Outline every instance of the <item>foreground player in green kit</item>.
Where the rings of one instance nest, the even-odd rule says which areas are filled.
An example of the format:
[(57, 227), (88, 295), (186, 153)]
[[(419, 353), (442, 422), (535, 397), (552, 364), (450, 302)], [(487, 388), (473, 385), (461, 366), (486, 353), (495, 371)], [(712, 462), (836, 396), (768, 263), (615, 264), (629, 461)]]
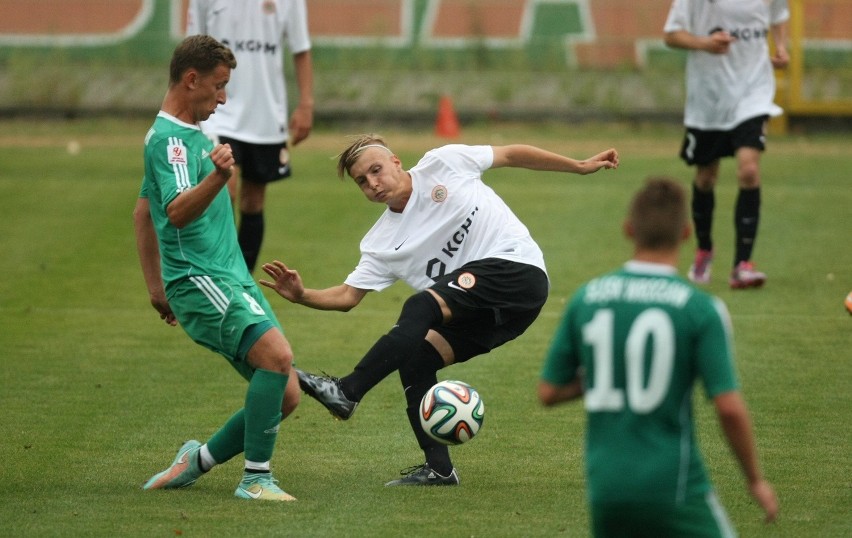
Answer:
[(195, 36), (185, 39), (175, 50), (171, 62), (169, 87), (158, 116), (145, 138), (143, 183), (134, 213), (138, 252), (152, 305), (169, 325), (180, 324), (193, 341), (224, 356), (249, 383), (245, 403), (205, 444), (192, 440), (182, 445), (170, 467), (147, 480), (143, 489), (163, 489), (188, 487), (213, 466), (245, 453), (245, 472), (234, 494), (242, 499), (288, 501), (295, 499), (278, 487), (269, 467), (281, 420), (297, 407), (300, 393), (296, 376), (290, 376), (293, 353), (278, 320), (249, 273), (238, 244), (231, 203), (226, 187), (235, 162), (229, 145), (215, 145), (201, 132), (197, 123), (208, 118), (226, 99), (225, 87), (236, 64), (232, 51), (209, 36)]
[(676, 274), (680, 245), (690, 235), (684, 188), (669, 178), (653, 178), (634, 196), (624, 228), (635, 247), (633, 258), (619, 270), (601, 276), (582, 286), (572, 299), (556, 333), (545, 362), (538, 389), (539, 400), (549, 406), (583, 396), (588, 417), (585, 463), (594, 536), (704, 537), (735, 536), (734, 530), (711, 486), (693, 435), (692, 394), (695, 381), (700, 380), (715, 406), (722, 429), (744, 473), (750, 493), (765, 512), (767, 522), (775, 520), (778, 510), (775, 492), (760, 472), (748, 411), (740, 393), (734, 370), (729, 316), (723, 302), (698, 289)]

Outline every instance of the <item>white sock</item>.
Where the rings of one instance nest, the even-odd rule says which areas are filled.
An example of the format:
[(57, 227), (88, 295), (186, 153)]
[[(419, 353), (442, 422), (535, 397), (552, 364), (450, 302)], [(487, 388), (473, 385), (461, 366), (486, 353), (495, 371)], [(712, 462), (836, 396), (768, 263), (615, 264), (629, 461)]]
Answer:
[(207, 444), (205, 443), (200, 449), (199, 455), (200, 457), (200, 467), (203, 472), (208, 472), (211, 468), (217, 464), (217, 463), (210, 452)]
[(260, 472), (269, 472), (271, 468), (269, 461), (263, 462), (256, 462), (248, 460), (245, 460), (245, 470), (249, 471)]

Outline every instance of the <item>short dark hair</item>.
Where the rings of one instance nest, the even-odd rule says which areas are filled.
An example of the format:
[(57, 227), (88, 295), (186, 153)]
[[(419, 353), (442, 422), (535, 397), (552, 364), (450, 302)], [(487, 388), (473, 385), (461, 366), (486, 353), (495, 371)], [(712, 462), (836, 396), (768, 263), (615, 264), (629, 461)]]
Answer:
[(194, 69), (203, 74), (209, 74), (221, 65), (225, 65), (232, 69), (236, 68), (237, 62), (231, 50), (226, 46), (212, 37), (205, 35), (195, 35), (186, 38), (177, 46), (173, 53), (170, 65), (170, 84), (176, 84), (187, 70)]
[(666, 176), (652, 176), (647, 179), (644, 187), (635, 194), (630, 204), (628, 219), (633, 231), (635, 244), (640, 248), (655, 249), (675, 248), (680, 244), (684, 227), (688, 224), (685, 189), (675, 180)]

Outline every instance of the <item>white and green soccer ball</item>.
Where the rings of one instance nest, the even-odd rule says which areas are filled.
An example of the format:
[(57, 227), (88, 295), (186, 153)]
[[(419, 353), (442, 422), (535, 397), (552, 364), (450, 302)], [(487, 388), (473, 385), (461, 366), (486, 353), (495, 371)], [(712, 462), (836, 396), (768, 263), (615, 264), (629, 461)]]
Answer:
[(438, 383), (428, 390), (421, 401), (419, 412), (420, 422), (425, 432), (432, 438), (445, 445), (456, 445), (464, 443), (473, 438), (482, 426), (484, 415), (484, 404), (478, 392), (468, 384), (460, 381), (448, 380)]

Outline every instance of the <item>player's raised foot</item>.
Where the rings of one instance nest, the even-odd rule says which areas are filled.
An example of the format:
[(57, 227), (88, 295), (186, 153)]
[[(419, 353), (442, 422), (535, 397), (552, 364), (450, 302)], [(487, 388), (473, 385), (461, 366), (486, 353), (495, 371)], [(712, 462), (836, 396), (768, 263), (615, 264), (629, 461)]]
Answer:
[(144, 489), (170, 489), (187, 487), (192, 485), (203, 473), (200, 467), (199, 460), (199, 451), (202, 444), (195, 440), (189, 440), (182, 445), (169, 468), (155, 475), (146, 482), (142, 487)]
[(244, 472), (243, 478), (235, 492), (235, 496), (242, 499), (255, 500), (286, 501), (294, 501), (297, 499), (284, 491), (277, 485), (278, 481), (272, 477), (270, 473), (258, 473)]
[(753, 263), (749, 261), (740, 261), (733, 270), (729, 282), (731, 289), (759, 288), (766, 282), (766, 274), (756, 270)]
[(329, 410), (334, 417), (343, 420), (349, 419), (353, 414), (359, 402), (350, 400), (345, 396), (341, 388), (339, 378), (325, 375), (322, 376), (308, 373), (295, 368), (301, 389), (307, 394), (321, 403)]
[(687, 274), (690, 281), (700, 284), (705, 284), (710, 281), (712, 260), (713, 260), (713, 251), (709, 250), (697, 249), (693, 264), (690, 267)]
[(455, 468), (454, 467), (448, 476), (442, 476), (430, 468), (428, 464), (424, 463), (410, 468), (404, 469), (400, 474), (404, 475), (403, 477), (386, 483), (385, 486), (450, 486), (459, 485), (460, 481)]

